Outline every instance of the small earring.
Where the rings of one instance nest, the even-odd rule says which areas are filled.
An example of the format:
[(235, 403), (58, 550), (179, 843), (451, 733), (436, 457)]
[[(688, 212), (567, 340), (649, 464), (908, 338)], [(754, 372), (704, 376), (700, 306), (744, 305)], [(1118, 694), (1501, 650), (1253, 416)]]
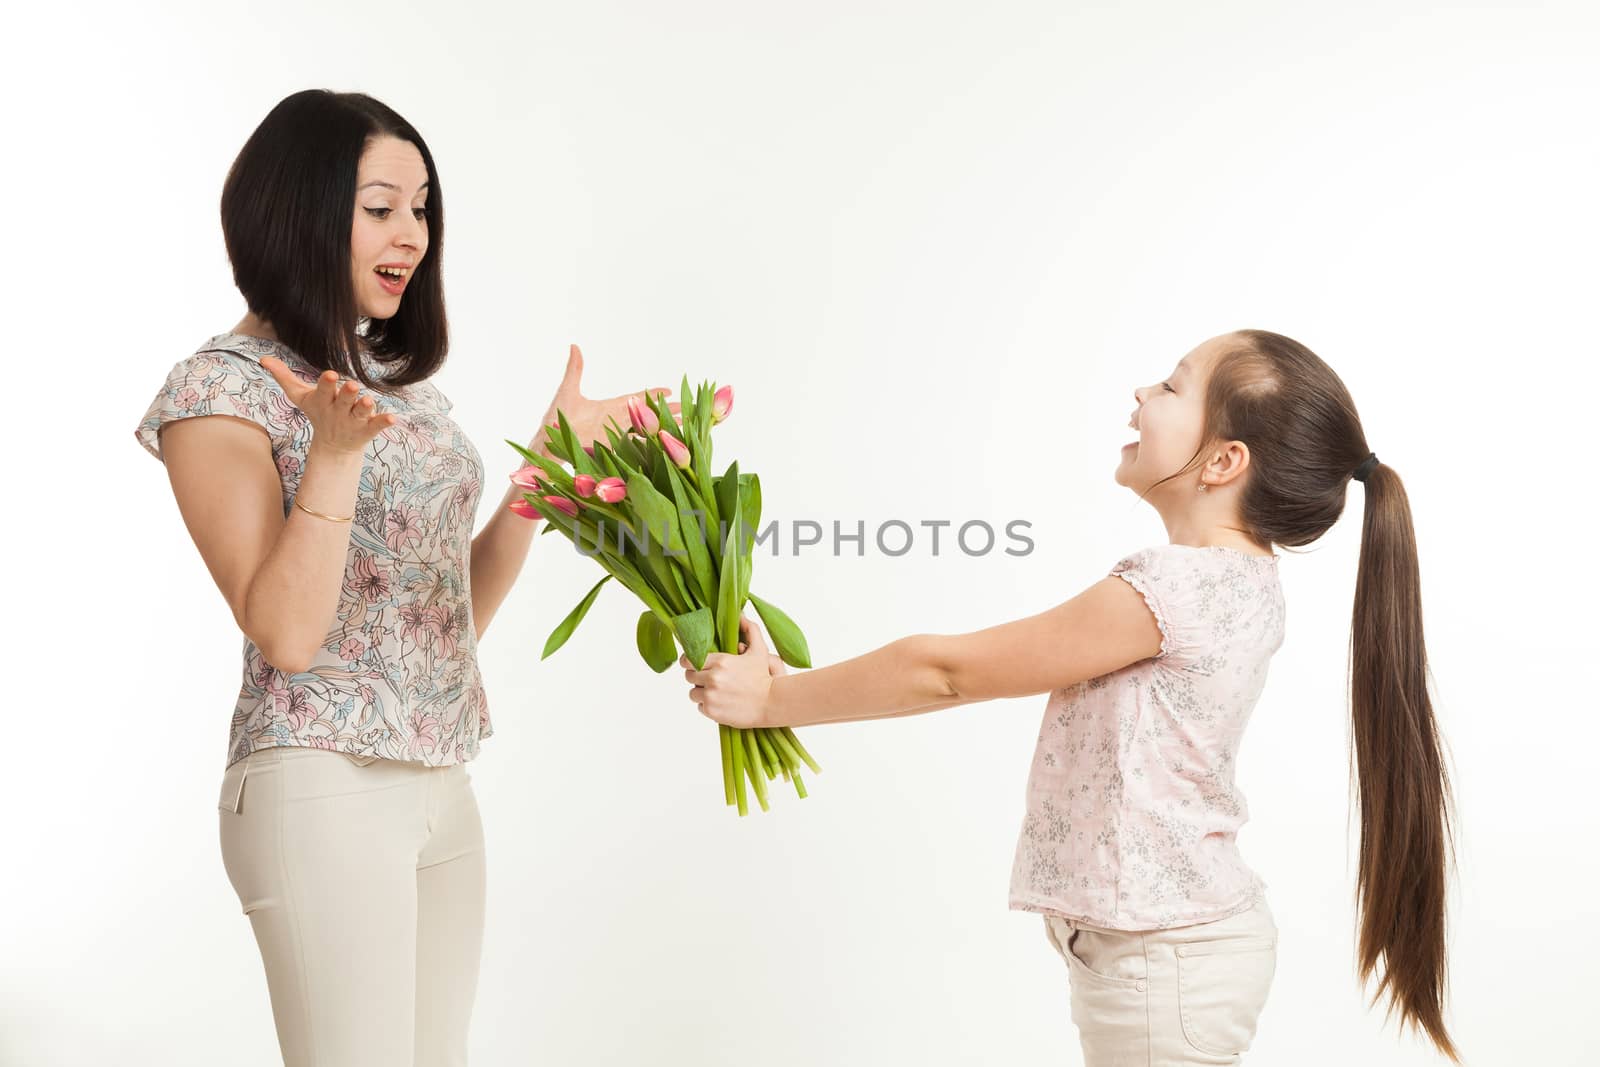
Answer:
[(1198, 487), (1198, 491), (1202, 492), (1206, 491), (1207, 487), (1206, 483), (1201, 482)]

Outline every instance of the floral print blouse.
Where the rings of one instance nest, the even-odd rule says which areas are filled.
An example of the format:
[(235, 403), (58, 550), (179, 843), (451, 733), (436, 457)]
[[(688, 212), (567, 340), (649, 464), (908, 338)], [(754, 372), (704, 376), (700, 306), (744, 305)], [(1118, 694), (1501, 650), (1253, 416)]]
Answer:
[(1257, 556), (1227, 547), (1168, 544), (1141, 550), (1119, 561), (1110, 571), (1141, 592), (1163, 635), (1158, 655), (1053, 692), (1048, 699), (1026, 792), (1026, 811), (1015, 855), (1010, 894), (1011, 909), (1055, 914), (1113, 930), (1151, 930), (1210, 921), (1245, 911), (1260, 897), (1266, 884), (1244, 863), (1235, 838), (1249, 812), (1233, 777), (1242, 735), (1267, 676), (1268, 661), (1283, 642), (1286, 613), (1275, 556)]
[[(493, 733), (478, 667), (469, 580), (470, 543), (483, 480), (482, 458), (449, 413), (451, 402), (426, 380), (394, 393), (373, 395), (379, 409), (401, 417), (370, 441), (363, 462), (338, 607), (324, 640), (307, 671), (291, 673), (272, 666), (247, 636), (243, 643), (242, 679), (228, 738), (227, 766), (263, 747), (300, 746), (441, 766), (476, 758), (480, 741)], [(275, 355), (309, 385), (320, 374), (286, 345), (270, 339), (227, 333), (209, 338), (194, 355), (175, 363), (135, 431), (139, 443), (161, 460), (159, 429), (174, 419), (220, 414), (244, 418), (265, 428), (280, 477), (285, 518), (289, 516), (313, 432), (308, 418), (292, 404), (259, 359)]]

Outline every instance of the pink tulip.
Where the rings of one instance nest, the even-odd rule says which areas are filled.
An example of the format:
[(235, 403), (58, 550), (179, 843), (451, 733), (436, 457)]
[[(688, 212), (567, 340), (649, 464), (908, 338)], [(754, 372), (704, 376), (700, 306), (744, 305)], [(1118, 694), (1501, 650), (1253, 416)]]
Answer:
[(660, 427), (659, 419), (653, 409), (646, 404), (639, 397), (631, 396), (627, 400), (627, 406), (631, 424), (634, 430), (646, 436), (654, 435)]
[(579, 511), (578, 505), (573, 501), (565, 497), (556, 495), (549, 495), (542, 498), (547, 504), (573, 518), (577, 518)]
[(588, 475), (576, 475), (573, 480), (575, 490), (578, 496), (585, 498), (591, 497), (595, 493), (596, 479)]
[(510, 478), (511, 482), (520, 488), (531, 490), (540, 490), (539, 478), (543, 471), (534, 464), (527, 464), (511, 474)]
[(668, 431), (660, 430), (659, 437), (662, 445), (667, 455), (673, 464), (680, 469), (688, 469), (691, 463), (691, 456), (686, 446)]
[(509, 510), (522, 517), (529, 519), (538, 519), (542, 517), (535, 507), (523, 499), (519, 498), (508, 505)]
[(585, 453), (591, 458), (593, 458), (595, 454), (592, 446), (586, 445), (582, 446)]
[(733, 390), (731, 385), (718, 389), (714, 395), (712, 409), (713, 423), (719, 423), (728, 417), (733, 405)]
[(608, 477), (597, 483), (595, 493), (601, 501), (608, 504), (615, 504), (626, 498), (627, 492), (625, 484), (620, 477)]

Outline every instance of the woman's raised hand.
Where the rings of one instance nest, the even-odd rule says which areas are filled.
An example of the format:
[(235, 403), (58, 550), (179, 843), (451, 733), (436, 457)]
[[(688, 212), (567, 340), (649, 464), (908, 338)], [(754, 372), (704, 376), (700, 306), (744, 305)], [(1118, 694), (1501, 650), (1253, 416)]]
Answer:
[[(606, 428), (612, 420), (625, 429), (630, 425), (627, 407), (628, 397), (646, 393), (653, 396), (665, 396), (673, 391), (668, 387), (657, 387), (600, 400), (584, 397), (579, 389), (584, 360), (577, 344), (569, 346), (569, 357), (564, 376), (541, 422), (541, 429), (536, 441), (538, 447), (529, 449), (548, 456), (546, 427), (555, 423), (558, 409), (572, 426), (580, 445), (587, 446), (596, 441), (606, 442)], [(668, 408), (675, 416), (681, 413), (679, 402), (669, 402)]]
[(362, 396), (360, 382), (346, 379), (341, 386), (338, 374), (331, 369), (322, 373), (314, 385), (308, 385), (295, 375), (281, 359), (267, 355), (260, 360), (293, 404), (308, 416), (313, 428), (313, 444), (320, 450), (360, 454), (364, 452), (368, 442), (384, 429), (398, 421), (399, 416), (393, 413), (378, 413), (372, 396)]

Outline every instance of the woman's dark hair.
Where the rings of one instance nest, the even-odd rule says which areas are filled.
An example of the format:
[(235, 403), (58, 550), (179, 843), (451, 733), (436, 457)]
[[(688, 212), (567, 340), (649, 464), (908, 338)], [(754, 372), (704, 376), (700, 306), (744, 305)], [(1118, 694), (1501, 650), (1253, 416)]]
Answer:
[[(366, 94), (313, 89), (291, 94), (274, 107), (253, 132), (228, 171), (221, 198), (221, 225), (236, 284), (254, 314), (270, 322), (279, 339), (319, 371), (334, 370), (380, 392), (425, 380), (442, 366), (449, 346), (441, 276), (444, 235), (444, 203), (434, 160), (420, 134), (396, 112)], [(369, 142), (386, 135), (413, 143), (423, 158), (429, 186), (427, 251), (411, 274), (398, 312), (390, 319), (367, 319), (365, 333), (352, 285), (351, 235), (359, 160)], [(373, 380), (355, 354), (363, 344), (383, 370), (381, 382)]]
[[(1447, 976), (1445, 922), (1448, 870), (1453, 863), (1453, 798), (1428, 689), (1417, 548), (1407, 495), (1395, 469), (1378, 461), (1364, 481), (1365, 500), (1349, 654), (1353, 775), (1360, 812), (1360, 847), (1357, 877), (1358, 973), (1363, 984), (1383, 967), (1373, 1002), (1387, 994), (1402, 1023), (1420, 1027), (1444, 1055), (1460, 1062), (1443, 1020)], [(1203, 465), (1202, 457), (1228, 441), (1241, 441), (1250, 454), (1238, 505), (1243, 532), (1260, 544), (1300, 547), (1316, 541), (1340, 518), (1353, 473), (1370, 452), (1354, 403), (1339, 377), (1307, 347), (1278, 333), (1241, 329), (1213, 363), (1206, 388), (1203, 446), (1174, 478)]]

